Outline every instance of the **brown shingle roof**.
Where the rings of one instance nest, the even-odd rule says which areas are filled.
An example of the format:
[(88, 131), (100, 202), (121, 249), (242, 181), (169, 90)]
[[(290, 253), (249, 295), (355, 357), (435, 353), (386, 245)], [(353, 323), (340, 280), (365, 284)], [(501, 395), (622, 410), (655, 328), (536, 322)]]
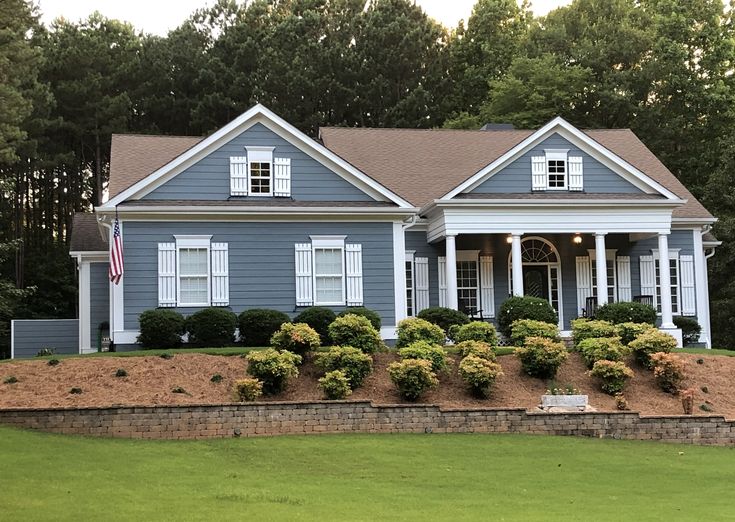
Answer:
[(98, 228), (96, 216), (91, 213), (75, 213), (72, 224), (70, 244), (70, 252), (83, 252), (104, 251), (108, 250), (107, 241), (103, 239)]
[[(422, 206), (442, 196), (498, 158), (531, 134), (532, 130), (485, 131), (437, 129), (427, 130), (405, 129), (345, 128), (328, 127), (321, 129), (321, 137), (325, 146), (416, 206)], [(638, 138), (628, 129), (584, 131), (592, 138), (688, 202), (674, 210), (673, 217), (710, 218), (710, 214)]]

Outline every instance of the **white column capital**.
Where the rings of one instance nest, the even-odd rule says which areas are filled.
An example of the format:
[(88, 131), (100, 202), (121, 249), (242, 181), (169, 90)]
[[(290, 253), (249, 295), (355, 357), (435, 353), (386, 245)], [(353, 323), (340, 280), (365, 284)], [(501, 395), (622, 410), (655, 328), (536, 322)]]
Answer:
[(604, 237), (609, 233), (607, 232), (596, 232), (594, 233), (595, 237)]

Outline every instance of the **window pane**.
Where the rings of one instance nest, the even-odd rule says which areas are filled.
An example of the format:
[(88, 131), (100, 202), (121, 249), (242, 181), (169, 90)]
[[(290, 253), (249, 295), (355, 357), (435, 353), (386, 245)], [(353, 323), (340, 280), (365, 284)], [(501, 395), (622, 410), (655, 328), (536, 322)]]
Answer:
[(189, 275), (207, 275), (208, 271), (207, 254), (207, 250), (199, 248), (183, 248), (179, 250), (180, 275), (184, 276)]
[(338, 248), (333, 249), (315, 249), (315, 275), (342, 275), (342, 250)]
[(328, 277), (316, 276), (316, 299), (318, 303), (339, 303), (343, 301), (342, 294), (342, 277)]
[(478, 270), (476, 261), (459, 261), (457, 264), (457, 276), (458, 298), (458, 303), (460, 311), (475, 314), (478, 308), (477, 303)]
[(270, 193), (270, 175), (271, 165), (267, 162), (251, 162), (250, 165), (251, 193), (258, 194), (266, 194)]
[(405, 262), (406, 282), (406, 291), (407, 313), (408, 316), (413, 316), (413, 278), (412, 274), (413, 270), (413, 264), (410, 260)]
[(180, 302), (183, 304), (199, 304), (206, 303), (208, 299), (208, 281), (206, 276), (204, 277), (180, 277)]
[(562, 188), (565, 186), (566, 168), (566, 164), (565, 160), (550, 160), (547, 162), (548, 176), (548, 183), (550, 188)]

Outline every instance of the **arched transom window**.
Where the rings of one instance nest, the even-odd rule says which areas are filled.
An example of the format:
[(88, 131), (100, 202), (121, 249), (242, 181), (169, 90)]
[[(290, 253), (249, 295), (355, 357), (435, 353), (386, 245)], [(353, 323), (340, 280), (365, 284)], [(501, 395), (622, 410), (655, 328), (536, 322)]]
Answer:
[(558, 258), (556, 253), (552, 246), (547, 242), (541, 239), (530, 238), (523, 241), (521, 247), (521, 254), (522, 262), (527, 263), (558, 263)]

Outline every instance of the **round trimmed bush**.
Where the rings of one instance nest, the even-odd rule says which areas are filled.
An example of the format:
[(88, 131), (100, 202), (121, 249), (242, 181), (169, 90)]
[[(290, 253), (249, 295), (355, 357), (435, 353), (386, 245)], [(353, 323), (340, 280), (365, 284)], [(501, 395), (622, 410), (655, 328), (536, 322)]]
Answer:
[(340, 370), (334, 370), (325, 374), (322, 378), (318, 379), (318, 386), (323, 392), (326, 398), (330, 400), (339, 400), (344, 399), (352, 393), (349, 380), (344, 372)]
[(431, 344), (439, 345), (443, 345), (446, 339), (445, 332), (441, 327), (426, 320), (418, 318), (408, 318), (399, 322), (397, 330), (398, 334), (396, 345), (397, 348), (403, 348), (417, 341), (425, 341)]
[(487, 398), (491, 388), (499, 376), (503, 375), (500, 365), (496, 363), (475, 355), (468, 355), (459, 363), (459, 375), (468, 385), (473, 395), (479, 398)]
[(329, 325), (328, 330), (329, 336), (333, 343), (337, 345), (350, 346), (357, 348), (366, 353), (373, 353), (379, 350), (383, 345), (379, 332), (366, 317), (352, 314), (348, 314), (338, 317)]
[(583, 339), (593, 338), (616, 337), (617, 331), (614, 325), (606, 321), (596, 320), (590, 320), (582, 318), (571, 321), (572, 329), (572, 334), (575, 347), (578, 347)]
[(697, 321), (697, 320), (691, 317), (679, 316), (674, 316), (673, 321), (676, 327), (682, 330), (683, 344), (686, 346), (698, 342), (701, 331), (701, 326)]
[(534, 337), (530, 337), (526, 339), (524, 347), (515, 349), (515, 354), (520, 360), (524, 371), (531, 376), (541, 378), (553, 378), (561, 365), (568, 357), (568, 353), (566, 348), (563, 343), (544, 338)]
[(632, 350), (628, 347), (622, 344), (619, 337), (613, 337), (609, 338), (588, 338), (580, 342), (578, 349), (587, 364), (588, 368), (592, 368), (595, 362), (600, 360), (621, 361), (626, 357), (631, 354)]
[(255, 400), (263, 394), (263, 383), (255, 378), (246, 378), (235, 381), (234, 385), (236, 398), (240, 402), (250, 402)]
[(330, 348), (328, 351), (317, 354), (315, 364), (326, 372), (338, 370), (343, 371), (350, 383), (351, 388), (355, 389), (362, 385), (365, 379), (372, 371), (372, 367), (373, 361), (371, 357), (360, 350), (356, 348), (348, 346), (341, 347), (337, 346)]
[(322, 307), (311, 307), (304, 310), (294, 318), (293, 323), (304, 323), (308, 325), (318, 333), (323, 344), (327, 344), (329, 340), (328, 326), (336, 319), (336, 315), (331, 309)]
[(511, 327), (515, 321), (523, 319), (531, 319), (551, 324), (558, 325), (558, 316), (556, 312), (547, 300), (540, 298), (528, 296), (514, 296), (503, 302), (500, 308), (498, 319), (498, 326), (500, 331), (506, 338), (510, 338), (512, 332)]
[(595, 319), (600, 320), (607, 321), (614, 324), (626, 323), (627, 322), (655, 324), (656, 320), (656, 310), (651, 306), (643, 303), (635, 302), (616, 302), (604, 304), (596, 309), (595, 314)]
[(640, 335), (634, 340), (629, 345), (633, 352), (638, 363), (648, 369), (653, 369), (653, 364), (650, 357), (657, 352), (669, 353), (678, 346), (675, 338), (668, 334), (654, 329)]
[(398, 354), (402, 360), (411, 359), (420, 359), (429, 361), (432, 367), (432, 371), (437, 372), (446, 369), (447, 365), (447, 354), (443, 347), (437, 345), (433, 345), (425, 341), (416, 341), (408, 346), (398, 350)]
[(654, 377), (657, 383), (662, 390), (669, 393), (675, 393), (680, 389), (685, 377), (685, 367), (681, 358), (675, 354), (665, 353), (653, 353), (650, 358), (653, 365)]
[(467, 315), (459, 311), (444, 307), (430, 307), (418, 312), (417, 317), (439, 326), (441, 328), (446, 332), (449, 332), (452, 326), (466, 324), (471, 321)]
[(222, 308), (217, 308), (211, 307), (196, 312), (186, 319), (186, 329), (189, 334), (189, 342), (202, 346), (215, 347), (220, 347), (234, 344), (235, 331), (237, 324), (237, 315), (230, 311)]
[(289, 379), (297, 377), (299, 373), (297, 365), (301, 364), (302, 358), (298, 355), (288, 351), (279, 351), (272, 349), (251, 352), (245, 357), (248, 362), (247, 373), (262, 382), (262, 389), (263, 393), (270, 395), (279, 393), (284, 390)]
[(271, 338), (271, 344), (276, 348), (280, 350), (287, 350), (301, 356), (320, 347), (320, 338), (316, 331), (308, 325), (304, 323), (283, 323), (279, 329)]
[(541, 337), (550, 339), (556, 341), (560, 340), (558, 325), (531, 319), (520, 319), (512, 323), (510, 340), (514, 346), (523, 346), (527, 337)]
[(495, 361), (496, 355), (492, 346), (485, 342), (468, 340), (470, 341), (464, 341), (455, 345), (460, 357), (464, 358), (470, 355), (477, 356), (490, 361)]
[(365, 307), (349, 307), (338, 315), (337, 317), (341, 317), (349, 314), (361, 316), (367, 318), (375, 329), (379, 331), (381, 327), (382, 323), (380, 315), (375, 311), (372, 310)]
[(616, 335), (620, 337), (623, 344), (628, 345), (637, 337), (643, 333), (653, 330), (655, 330), (655, 327), (647, 323), (637, 323), (628, 322), (615, 325)]
[(415, 401), (426, 391), (438, 385), (438, 379), (432, 370), (431, 362), (421, 359), (406, 359), (399, 362), (395, 362), (388, 366), (388, 371), (391, 379), (398, 389), (402, 398), (409, 401)]
[(146, 349), (163, 349), (174, 348), (180, 346), (182, 342), (181, 336), (185, 333), (185, 320), (182, 315), (174, 310), (162, 308), (144, 311), (139, 317), (140, 331), (137, 341)]
[(482, 321), (474, 321), (463, 325), (452, 327), (453, 331), (452, 339), (457, 343), (471, 340), (484, 342), (496, 347), (498, 343), (497, 333), (495, 328), (492, 324)]
[(594, 365), (590, 371), (588, 372), (590, 376), (597, 377), (600, 381), (600, 386), (602, 391), (610, 395), (615, 395), (622, 392), (627, 381), (634, 376), (633, 371), (620, 361), (598, 360)]
[(290, 319), (288, 315), (277, 310), (265, 309), (252, 309), (243, 311), (239, 316), (238, 320), (240, 339), (245, 346), (253, 347), (255, 346), (262, 347), (268, 345), (273, 334), (285, 323), (290, 322)]

